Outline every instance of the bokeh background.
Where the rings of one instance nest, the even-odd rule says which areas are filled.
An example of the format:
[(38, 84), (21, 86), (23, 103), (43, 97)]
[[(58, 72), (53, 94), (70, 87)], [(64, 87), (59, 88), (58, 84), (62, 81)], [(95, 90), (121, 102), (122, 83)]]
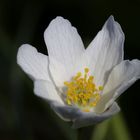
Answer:
[(125, 44), (125, 58), (128, 59), (140, 58), (140, 5), (139, 0), (115, 0), (117, 1), (109, 0), (48, 0), (44, 1), (28, 0), (0, 0), (0, 140), (59, 140), (103, 140), (138, 140), (140, 132), (140, 117), (139, 113), (140, 107), (140, 82), (137, 82), (124, 93), (118, 100), (122, 110), (119, 114), (104, 122), (97, 125), (87, 127), (76, 130), (70, 128), (71, 124), (63, 121), (52, 111), (47, 103), (43, 99), (36, 97), (33, 93), (33, 85), (31, 80), (23, 72), (16, 63), (16, 57), (17, 51), (21, 44), (25, 43), (29, 43), (36, 47), (41, 53), (47, 54), (47, 52), (43, 37), (43, 34), (50, 21), (57, 16), (62, 16), (70, 20), (73, 26), (77, 28), (86, 46), (87, 46), (101, 28), (107, 18), (112, 14), (121, 25), (126, 37)]

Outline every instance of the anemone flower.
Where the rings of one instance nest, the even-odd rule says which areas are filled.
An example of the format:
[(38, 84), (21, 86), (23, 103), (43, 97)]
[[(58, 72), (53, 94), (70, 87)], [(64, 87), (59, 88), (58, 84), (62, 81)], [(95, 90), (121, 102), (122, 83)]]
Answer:
[(140, 61), (136, 59), (130, 61), (123, 58), (124, 54), (123, 50), (124, 42), (124, 34), (119, 24), (114, 20), (113, 16), (110, 16), (106, 22), (101, 30), (96, 36), (86, 49), (85, 48), (81, 39), (76, 29), (71, 25), (69, 21), (61, 17), (57, 17), (53, 20), (51, 22), (46, 30), (45, 29), (44, 37), (48, 52), (48, 56), (38, 52), (35, 48), (28, 44), (24, 44), (19, 48), (17, 56), (17, 63), (29, 77), (33, 80), (34, 84), (34, 93), (39, 96), (45, 99), (56, 113), (60, 117), (64, 120), (73, 122), (73, 127), (77, 128), (97, 123), (109, 118), (121, 110), (118, 105), (115, 101), (120, 95), (138, 79), (140, 78)]

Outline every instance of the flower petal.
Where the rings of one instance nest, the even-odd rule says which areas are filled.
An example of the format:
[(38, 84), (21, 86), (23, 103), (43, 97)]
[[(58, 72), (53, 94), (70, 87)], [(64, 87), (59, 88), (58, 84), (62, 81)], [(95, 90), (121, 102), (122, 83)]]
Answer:
[(75, 119), (79, 113), (78, 114), (79, 110), (78, 108), (66, 105), (61, 105), (61, 104), (56, 102), (52, 102), (51, 105), (52, 108), (58, 116), (62, 119), (66, 121), (71, 121)]
[(54, 104), (53, 102), (51, 106), (58, 116), (62, 118), (63, 120), (68, 121), (73, 121), (73, 126), (71, 127), (76, 128), (78, 128), (94, 124), (98, 123), (106, 119), (107, 119), (120, 111), (120, 109), (118, 105), (114, 101), (114, 104), (107, 110), (103, 113), (99, 114), (97, 114), (93, 112), (83, 112), (77, 108), (72, 107), (68, 106), (59, 105), (59, 104), (55, 102)]
[[(44, 36), (48, 51), (49, 55), (50, 66), (50, 70), (52, 74), (53, 78), (56, 83), (57, 86), (62, 86), (64, 81), (65, 80), (69, 80), (73, 74), (75, 66), (77, 60), (80, 56), (84, 50), (83, 42), (78, 34), (76, 29), (73, 27), (72, 26), (69, 21), (62, 18), (62, 17), (58, 17), (52, 21), (49, 25), (44, 34)], [(59, 75), (55, 75), (55, 71), (62, 71)], [(60, 62), (62, 66), (61, 69), (61, 70), (59, 66)], [(63, 68), (63, 71), (62, 69)], [(59, 81), (61, 82), (58, 82)]]
[(78, 118), (77, 119), (73, 121), (73, 126), (71, 127), (75, 128), (78, 128), (87, 126), (95, 124), (103, 121), (111, 117), (120, 111), (120, 108), (116, 102), (114, 102), (106, 111), (100, 114), (92, 113), (93, 112), (88, 113), (86, 112), (82, 112), (80, 113)]
[(42, 80), (36, 80), (34, 83), (34, 93), (38, 96), (48, 100), (49, 102), (54, 101), (56, 101), (63, 105), (64, 104), (62, 100), (58, 94), (58, 93), (53, 84), (50, 82)]
[(48, 60), (47, 56), (42, 54), (38, 52), (37, 52), (36, 48), (35, 48), (28, 44), (25, 44), (21, 46), (18, 51), (17, 58), (17, 62), (22, 69), (23, 69), (25, 73), (29, 75), (33, 80), (38, 79), (46, 80), (50, 81), (50, 78), (48, 72)]
[(89, 46), (86, 50), (85, 56), (85, 60), (84, 60), (88, 68), (89, 67), (93, 72), (93, 74), (95, 78), (95, 83), (98, 85), (103, 85), (107, 79), (109, 71), (116, 65), (120, 63), (123, 59), (123, 51), (124, 39), (124, 35), (122, 30), (119, 24), (115, 21), (114, 20), (113, 16), (110, 16), (108, 20), (106, 22), (102, 29), (97, 35), (93, 41), (91, 42)]
[(140, 61), (135, 59), (135, 60), (130, 61), (128, 60), (124, 61), (118, 65), (114, 68), (109, 76), (107, 83), (104, 88), (103, 94), (101, 99), (97, 106), (96, 107), (96, 112), (102, 112), (108, 108), (114, 101), (118, 97), (128, 88), (137, 80), (140, 78)]

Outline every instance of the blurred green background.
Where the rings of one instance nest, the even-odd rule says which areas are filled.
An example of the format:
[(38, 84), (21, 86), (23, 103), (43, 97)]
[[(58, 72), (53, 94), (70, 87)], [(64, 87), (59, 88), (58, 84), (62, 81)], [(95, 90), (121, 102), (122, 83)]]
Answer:
[(55, 0), (38, 1), (34, 0), (32, 1), (26, 0), (0, 0), (0, 76), (0, 140), (59, 140), (103, 140), (138, 140), (140, 132), (140, 117), (139, 113), (140, 107), (139, 103), (140, 101), (140, 82), (137, 82), (122, 95), (118, 101), (122, 109), (119, 114), (104, 122), (97, 125), (87, 127), (76, 130), (72, 129), (70, 124), (63, 121), (51, 110), (46, 102), (40, 98), (36, 97), (33, 93), (33, 85), (31, 81), (16, 64), (16, 57), (17, 51), (21, 44), (25, 43), (29, 43), (36, 47), (41, 52), (47, 54), (47, 52), (43, 37), (43, 34), (50, 21), (57, 16), (62, 16), (70, 20), (73, 25), (77, 28), (86, 46), (94, 37), (101, 28), (107, 18), (112, 14), (121, 25), (126, 37), (125, 46), (125, 58), (128, 59), (140, 58), (140, 5), (139, 0), (115, 0), (117, 1), (109, 0)]

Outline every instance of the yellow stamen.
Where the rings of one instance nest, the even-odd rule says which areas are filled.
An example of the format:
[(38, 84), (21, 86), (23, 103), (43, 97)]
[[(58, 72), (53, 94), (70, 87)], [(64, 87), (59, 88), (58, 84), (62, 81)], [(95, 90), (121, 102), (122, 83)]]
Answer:
[(89, 69), (87, 68), (85, 68), (85, 73), (88, 73), (89, 71)]
[(99, 86), (99, 90), (102, 91), (103, 90), (103, 86)]
[(90, 69), (86, 68), (84, 70), (84, 75), (83, 77), (81, 72), (79, 72), (75, 75), (70, 82), (64, 82), (64, 84), (67, 88), (66, 93), (65, 91), (66, 97), (66, 103), (69, 105), (76, 105), (84, 109), (81, 109), (85, 112), (89, 112), (91, 107), (95, 107), (100, 99), (100, 93), (103, 89), (103, 87), (102, 86), (96, 87), (95, 83), (94, 82), (94, 77), (88, 75)]
[(81, 111), (86, 112), (90, 112), (90, 110), (88, 109), (84, 109)]

